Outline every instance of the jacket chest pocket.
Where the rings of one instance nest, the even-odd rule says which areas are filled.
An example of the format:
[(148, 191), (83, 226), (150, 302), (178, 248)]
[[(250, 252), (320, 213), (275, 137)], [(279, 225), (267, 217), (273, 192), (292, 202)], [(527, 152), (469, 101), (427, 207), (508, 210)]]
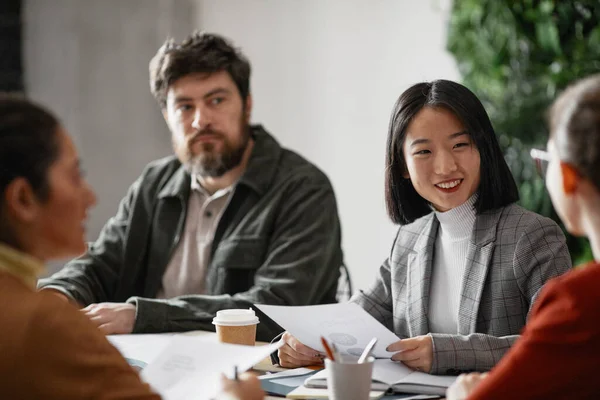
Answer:
[(213, 294), (233, 294), (246, 291), (254, 285), (254, 278), (256, 271), (264, 262), (264, 255), (266, 252), (267, 240), (262, 238), (232, 238), (221, 241), (213, 256), (211, 264), (211, 277), (214, 281), (208, 282), (208, 286), (214, 288)]

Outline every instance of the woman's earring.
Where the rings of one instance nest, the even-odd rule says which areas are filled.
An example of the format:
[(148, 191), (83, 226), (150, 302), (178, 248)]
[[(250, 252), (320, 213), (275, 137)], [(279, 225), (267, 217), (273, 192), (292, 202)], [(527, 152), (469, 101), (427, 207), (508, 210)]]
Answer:
[(574, 167), (569, 164), (561, 162), (561, 170), (563, 178), (563, 188), (565, 193), (570, 195), (574, 193), (578, 187), (579, 179), (579, 175), (577, 171)]

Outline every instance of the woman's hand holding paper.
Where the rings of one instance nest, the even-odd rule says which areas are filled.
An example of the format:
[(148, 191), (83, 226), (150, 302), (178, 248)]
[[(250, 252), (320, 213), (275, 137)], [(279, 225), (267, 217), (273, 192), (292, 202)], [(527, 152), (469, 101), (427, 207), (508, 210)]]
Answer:
[(398, 341), (391, 344), (387, 347), (387, 351), (394, 352), (399, 352), (392, 356), (392, 360), (397, 361), (401, 361), (409, 367), (419, 371), (428, 373), (431, 371), (433, 356), (433, 348), (432, 337), (428, 335), (423, 335)]

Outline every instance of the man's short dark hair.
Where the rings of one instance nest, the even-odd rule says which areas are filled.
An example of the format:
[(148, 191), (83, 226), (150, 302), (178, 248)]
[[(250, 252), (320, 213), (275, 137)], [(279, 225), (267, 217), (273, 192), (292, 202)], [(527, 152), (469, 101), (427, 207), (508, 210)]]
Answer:
[(493, 128), (485, 109), (473, 92), (458, 83), (446, 80), (435, 80), (437, 81), (419, 83), (411, 87), (401, 94), (393, 109), (390, 121), (387, 144), (385, 183), (387, 212), (393, 223), (406, 224), (432, 212), (429, 202), (419, 195), (409, 179), (403, 178), (406, 171), (406, 161), (404, 157), (403, 148), (408, 126), (419, 111), (425, 107), (448, 109), (462, 122), (473, 141), (480, 154), (480, 183), (477, 191), (478, 197), (474, 205), (477, 214), (505, 206), (518, 200), (519, 194), (515, 181), (504, 158)]
[(177, 80), (187, 75), (197, 73), (210, 74), (222, 71), (226, 71), (235, 83), (244, 104), (250, 91), (249, 83), (251, 70), (250, 64), (246, 57), (225, 38), (215, 34), (195, 32), (178, 44), (172, 39), (168, 39), (161, 47), (150, 62), (150, 83), (151, 91), (161, 107), (165, 109), (168, 88)]

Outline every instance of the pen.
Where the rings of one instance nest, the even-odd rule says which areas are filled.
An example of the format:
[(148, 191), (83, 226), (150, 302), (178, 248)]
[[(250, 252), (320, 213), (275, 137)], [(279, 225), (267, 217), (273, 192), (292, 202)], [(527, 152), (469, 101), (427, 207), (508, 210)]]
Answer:
[(341, 357), (335, 344), (332, 341), (331, 346), (332, 353), (336, 360), (338, 360), (338, 362), (341, 362)]
[(321, 335), (321, 340), (323, 347), (324, 347), (328, 357), (333, 361), (335, 361), (335, 358), (331, 349), (325, 338), (322, 336)]
[(234, 381), (238, 381), (238, 369), (237, 365), (235, 366), (234, 367), (234, 373), (233, 377)]
[(373, 338), (367, 345), (365, 348), (358, 361), (358, 363), (362, 363), (366, 362), (372, 351), (374, 347), (377, 342), (377, 338)]

